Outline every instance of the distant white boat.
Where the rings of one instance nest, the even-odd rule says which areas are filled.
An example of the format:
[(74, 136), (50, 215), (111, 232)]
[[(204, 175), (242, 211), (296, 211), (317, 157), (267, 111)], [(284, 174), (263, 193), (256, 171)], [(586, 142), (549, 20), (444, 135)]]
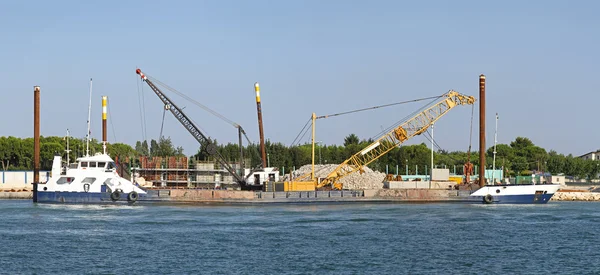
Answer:
[(507, 184), (503, 185), (487, 185), (477, 190), (469, 196), (474, 201), (479, 201), (486, 204), (544, 204), (548, 202), (559, 188), (560, 184), (527, 184), (523, 185), (517, 184)]

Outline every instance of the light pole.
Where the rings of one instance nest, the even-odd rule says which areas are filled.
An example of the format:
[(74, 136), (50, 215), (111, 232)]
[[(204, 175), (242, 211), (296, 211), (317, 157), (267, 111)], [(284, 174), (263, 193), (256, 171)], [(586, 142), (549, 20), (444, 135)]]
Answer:
[(433, 169), (434, 159), (433, 161), (434, 155), (434, 140), (433, 136), (434, 132), (434, 123), (432, 123), (431, 126), (431, 168), (429, 180), (429, 188), (431, 189), (432, 180), (433, 174)]
[[(496, 113), (496, 122), (495, 126), (494, 145), (493, 157), (492, 172), (492, 184), (495, 184), (495, 163), (497, 151), (496, 152), (497, 137), (498, 119), (498, 113)], [(502, 181), (502, 179), (499, 180)]]
[(322, 141), (316, 141), (317, 144), (319, 144), (319, 163), (321, 166), (322, 162), (321, 153)]
[(267, 153), (267, 166), (270, 167), (270, 162), (269, 153)]

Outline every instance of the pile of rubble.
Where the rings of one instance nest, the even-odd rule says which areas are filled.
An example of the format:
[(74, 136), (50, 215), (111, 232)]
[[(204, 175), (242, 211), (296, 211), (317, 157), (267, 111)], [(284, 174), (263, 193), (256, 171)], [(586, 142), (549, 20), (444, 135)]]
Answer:
[(560, 191), (555, 193), (551, 199), (551, 200), (556, 201), (600, 201), (600, 193), (594, 192), (568, 192)]
[[(385, 178), (385, 173), (374, 171), (367, 167), (363, 167), (364, 172), (362, 174), (358, 171), (351, 173), (341, 178), (340, 182), (344, 185), (344, 189), (383, 189), (383, 181)], [(315, 165), (315, 177), (320, 178), (324, 178), (338, 167), (339, 165), (329, 164), (327, 165)], [(311, 165), (305, 165), (293, 172), (294, 179), (295, 178), (311, 172)], [(288, 180), (289, 175), (288, 174), (284, 180)]]

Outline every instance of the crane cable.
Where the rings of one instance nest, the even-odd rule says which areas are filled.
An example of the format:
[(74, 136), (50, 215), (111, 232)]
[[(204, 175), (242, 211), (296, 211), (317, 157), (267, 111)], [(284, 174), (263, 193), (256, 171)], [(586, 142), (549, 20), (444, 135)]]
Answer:
[(162, 139), (163, 139), (163, 130), (165, 118), (166, 110), (167, 110), (166, 107), (164, 108), (163, 109), (162, 121), (160, 130), (159, 141)]
[[(309, 129), (307, 127), (312, 120), (312, 115), (307, 122), (306, 122), (304, 126), (300, 131), (294, 140), (292, 141), (291, 146), (293, 146), (303, 138), (305, 134), (306, 134), (305, 129)], [(302, 136), (303, 137), (299, 139), (300, 136)], [(304, 131), (304, 135), (303, 133)]]
[[(469, 140), (468, 155), (470, 155), (470, 153), (472, 145), (472, 133), (473, 125), (474, 109), (474, 105), (472, 105), (472, 110), (470, 124), (470, 133)], [(470, 162), (470, 159), (468, 159), (467, 162)]]
[[(238, 123), (235, 122), (221, 114), (213, 110), (197, 101), (182, 93), (164, 83), (157, 79), (148, 75), (146, 75), (150, 80), (164, 87), (168, 90), (191, 102), (196, 105), (224, 121), (230, 124), (234, 127), (236, 128), (241, 127)], [(253, 144), (249, 138), (245, 132), (246, 131), (242, 131), (242, 132), (249, 144)]]
[[(239, 124), (229, 119), (223, 115), (213, 110), (197, 101), (182, 93), (173, 88), (157, 79), (146, 74), (146, 77), (150, 79), (151, 81), (160, 85), (172, 92), (189, 101), (224, 121), (230, 124), (236, 128), (242, 128)], [(254, 144), (243, 130), (242, 133), (249, 144)], [(205, 130), (201, 128), (204, 133), (209, 134)], [(164, 112), (163, 114), (163, 125), (164, 123)], [(161, 127), (161, 137), (162, 135), (162, 125)]]
[(172, 92), (189, 101), (200, 107), (206, 111), (237, 128), (240, 125), (229, 119), (223, 115), (217, 112), (202, 104), (186, 95), (182, 93), (162, 82), (150, 76), (146, 75), (146, 76), (154, 82), (159, 84)]
[(400, 125), (424, 110), (429, 106), (433, 104), (438, 99), (444, 96), (446, 94), (438, 96), (425, 98), (426, 99), (433, 99), (432, 101), (401, 119), (387, 128), (383, 130), (371, 138), (372, 139), (376, 139), (391, 131), (392, 129), (396, 128)]
[(397, 105), (416, 102), (431, 99), (436, 99), (440, 97), (441, 96), (432, 96), (434, 97), (429, 97), (418, 99), (412, 100), (393, 103), (375, 106), (349, 111), (327, 115), (317, 117), (316, 119), (320, 119), (325, 118), (342, 115), (354, 113), (369, 110)]
[[(354, 113), (375, 109), (380, 108), (390, 107), (391, 106), (403, 104), (416, 102), (431, 99), (437, 99), (443, 96), (435, 96), (423, 98), (412, 100), (404, 101), (393, 103), (375, 106), (364, 108), (348, 111), (326, 115), (316, 117), (316, 119), (322, 119), (327, 118)], [(298, 142), (303, 139), (306, 134), (308, 125), (311, 121), (312, 117), (306, 123), (299, 133), (293, 141), (291, 145), (294, 146), (298, 140)], [(405, 120), (412, 116), (424, 108), (424, 107), (408, 115)], [(386, 132), (387, 128), (381, 132), (381, 133)], [(397, 126), (393, 126), (388, 128), (389, 129)]]
[(145, 109), (143, 97), (143, 84), (140, 88), (140, 81), (136, 75), (137, 90), (138, 94), (138, 101), (140, 117), (141, 129), (142, 138), (145, 142), (147, 140), (146, 137), (145, 116), (144, 117), (145, 111), (144, 113)]
[[(308, 132), (308, 130), (312, 128), (312, 119), (311, 121), (311, 127), (308, 127), (306, 130), (303, 134), (301, 138), (300, 139), (301, 141), (304, 137)], [(306, 142), (309, 143), (309, 141)]]
[[(109, 120), (111, 124), (112, 131), (115, 144), (117, 141), (116, 134), (112, 118), (109, 118)], [(109, 117), (112, 113), (111, 108), (110, 109), (111, 104), (108, 104), (108, 115)]]
[[(472, 134), (474, 111), (474, 105), (472, 105), (472, 110), (470, 127), (470, 133), (469, 149), (469, 153), (471, 149), (472, 136)], [(427, 134), (426, 139), (431, 142), (435, 144), (433, 145), (439, 150), (444, 150), (433, 138), (429, 132), (430, 131), (426, 131)], [(449, 158), (455, 161), (460, 163), (461, 161), (449, 155), (448, 156)]]

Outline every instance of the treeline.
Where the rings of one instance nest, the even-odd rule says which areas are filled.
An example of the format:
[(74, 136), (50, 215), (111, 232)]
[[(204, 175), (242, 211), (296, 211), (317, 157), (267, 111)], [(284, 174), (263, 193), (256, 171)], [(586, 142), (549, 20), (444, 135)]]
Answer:
[[(548, 172), (554, 174), (563, 174), (583, 179), (597, 179), (600, 172), (600, 161), (585, 160), (571, 155), (564, 155), (552, 150), (549, 152), (533, 143), (530, 139), (523, 137), (518, 137), (509, 144), (496, 144), (496, 169), (503, 169), (506, 176), (529, 175), (535, 172)], [(395, 148), (369, 165), (371, 169), (380, 171), (395, 174), (398, 167), (398, 174), (405, 174), (407, 169), (409, 174), (424, 174), (426, 167), (430, 170), (431, 162), (431, 149), (426, 143), (415, 145), (408, 145)], [(266, 141), (266, 148), (270, 166), (284, 168), (287, 172), (292, 167), (297, 168), (311, 162), (311, 144), (288, 147), (280, 143), (273, 143)], [(344, 145), (327, 145), (315, 144), (315, 164), (338, 164), (344, 161), (354, 154), (371, 144), (374, 140), (360, 140), (356, 135), (352, 134), (344, 138)], [(448, 168), (453, 173), (455, 168), (457, 174), (462, 174), (462, 167), (467, 160), (469, 153), (462, 151), (455, 151), (451, 152), (437, 149), (434, 153), (434, 167), (439, 168)], [(239, 154), (239, 146), (235, 144), (219, 145), (219, 151), (229, 159), (235, 159)], [(490, 147), (486, 152), (486, 169), (492, 169), (494, 147)], [(470, 155), (470, 162), (479, 167), (479, 151), (472, 151)], [(257, 163), (260, 159), (257, 153), (252, 162)], [(253, 146), (253, 150), (258, 152), (258, 148)]]
[[(569, 176), (585, 179), (597, 178), (600, 171), (600, 161), (585, 160), (574, 156), (559, 154), (552, 150), (548, 152), (525, 137), (518, 137), (509, 144), (498, 144), (496, 150), (496, 169), (504, 168), (506, 176), (529, 175), (533, 172), (549, 172), (553, 174), (563, 173)], [(415, 174), (417, 167), (420, 174), (424, 174), (426, 165), (430, 170), (431, 150), (426, 144), (422, 144), (397, 147), (369, 165), (372, 169), (384, 172), (395, 173), (397, 166), (400, 174), (404, 174), (408, 164), (408, 174)], [(138, 165), (135, 161), (140, 156), (184, 156), (183, 148), (174, 146), (169, 138), (162, 138), (158, 140), (136, 142), (135, 148), (123, 143), (108, 144), (107, 149), (110, 156), (123, 160), (129, 157), (132, 161), (131, 165)], [(31, 170), (33, 162), (33, 138), (0, 137), (0, 158), (3, 170)], [(265, 142), (267, 153), (267, 162), (269, 166), (282, 168), (286, 171), (311, 163), (312, 155), (312, 144), (289, 146), (280, 143), (275, 143), (268, 140)], [(352, 133), (344, 139), (343, 145), (325, 145), (320, 143), (315, 145), (315, 164), (339, 164), (372, 143), (372, 140), (361, 140)], [(66, 140), (62, 137), (42, 137), (40, 141), (41, 169), (50, 170), (53, 156), (60, 153), (65, 158)], [(455, 166), (457, 174), (462, 174), (462, 166), (466, 162), (468, 153), (461, 151), (450, 152), (438, 149), (434, 154), (434, 166), (448, 168), (453, 172)], [(221, 155), (230, 162), (239, 162), (240, 149), (237, 144), (219, 144), (213, 141)], [(252, 167), (260, 163), (259, 145), (251, 144), (243, 148), (244, 158), (249, 160)], [(71, 139), (70, 143), (70, 159), (74, 159), (85, 154), (86, 146), (84, 139)], [(189, 160), (208, 160), (213, 159), (203, 150), (199, 150)], [(89, 144), (91, 154), (102, 151), (102, 143), (94, 139)], [(494, 148), (490, 147), (486, 152), (486, 167), (491, 170)], [(479, 165), (478, 151), (473, 151), (470, 155), (471, 162), (475, 165)]]
[[(34, 142), (33, 138), (19, 138), (10, 136), (8, 137), (0, 137), (0, 157), (1, 169), (6, 171), (13, 170), (33, 170), (33, 164)], [(107, 152), (114, 160), (118, 156), (122, 161), (128, 157), (134, 159), (141, 155), (154, 156), (183, 156), (183, 149), (180, 147), (175, 148), (172, 144), (170, 138), (164, 138), (157, 141), (151, 140), (149, 147), (147, 141), (141, 142), (138, 141), (134, 149), (129, 145), (121, 143), (107, 144)], [(53, 157), (58, 154), (66, 160), (67, 139), (63, 137), (58, 137), (54, 136), (46, 137), (41, 136), (40, 139), (40, 169), (45, 170), (50, 170), (52, 166)], [(68, 139), (70, 151), (69, 157), (72, 162), (77, 158), (85, 155), (88, 147), (85, 139), (72, 138)], [(89, 154), (92, 155), (102, 152), (102, 142), (92, 138), (89, 143)]]

